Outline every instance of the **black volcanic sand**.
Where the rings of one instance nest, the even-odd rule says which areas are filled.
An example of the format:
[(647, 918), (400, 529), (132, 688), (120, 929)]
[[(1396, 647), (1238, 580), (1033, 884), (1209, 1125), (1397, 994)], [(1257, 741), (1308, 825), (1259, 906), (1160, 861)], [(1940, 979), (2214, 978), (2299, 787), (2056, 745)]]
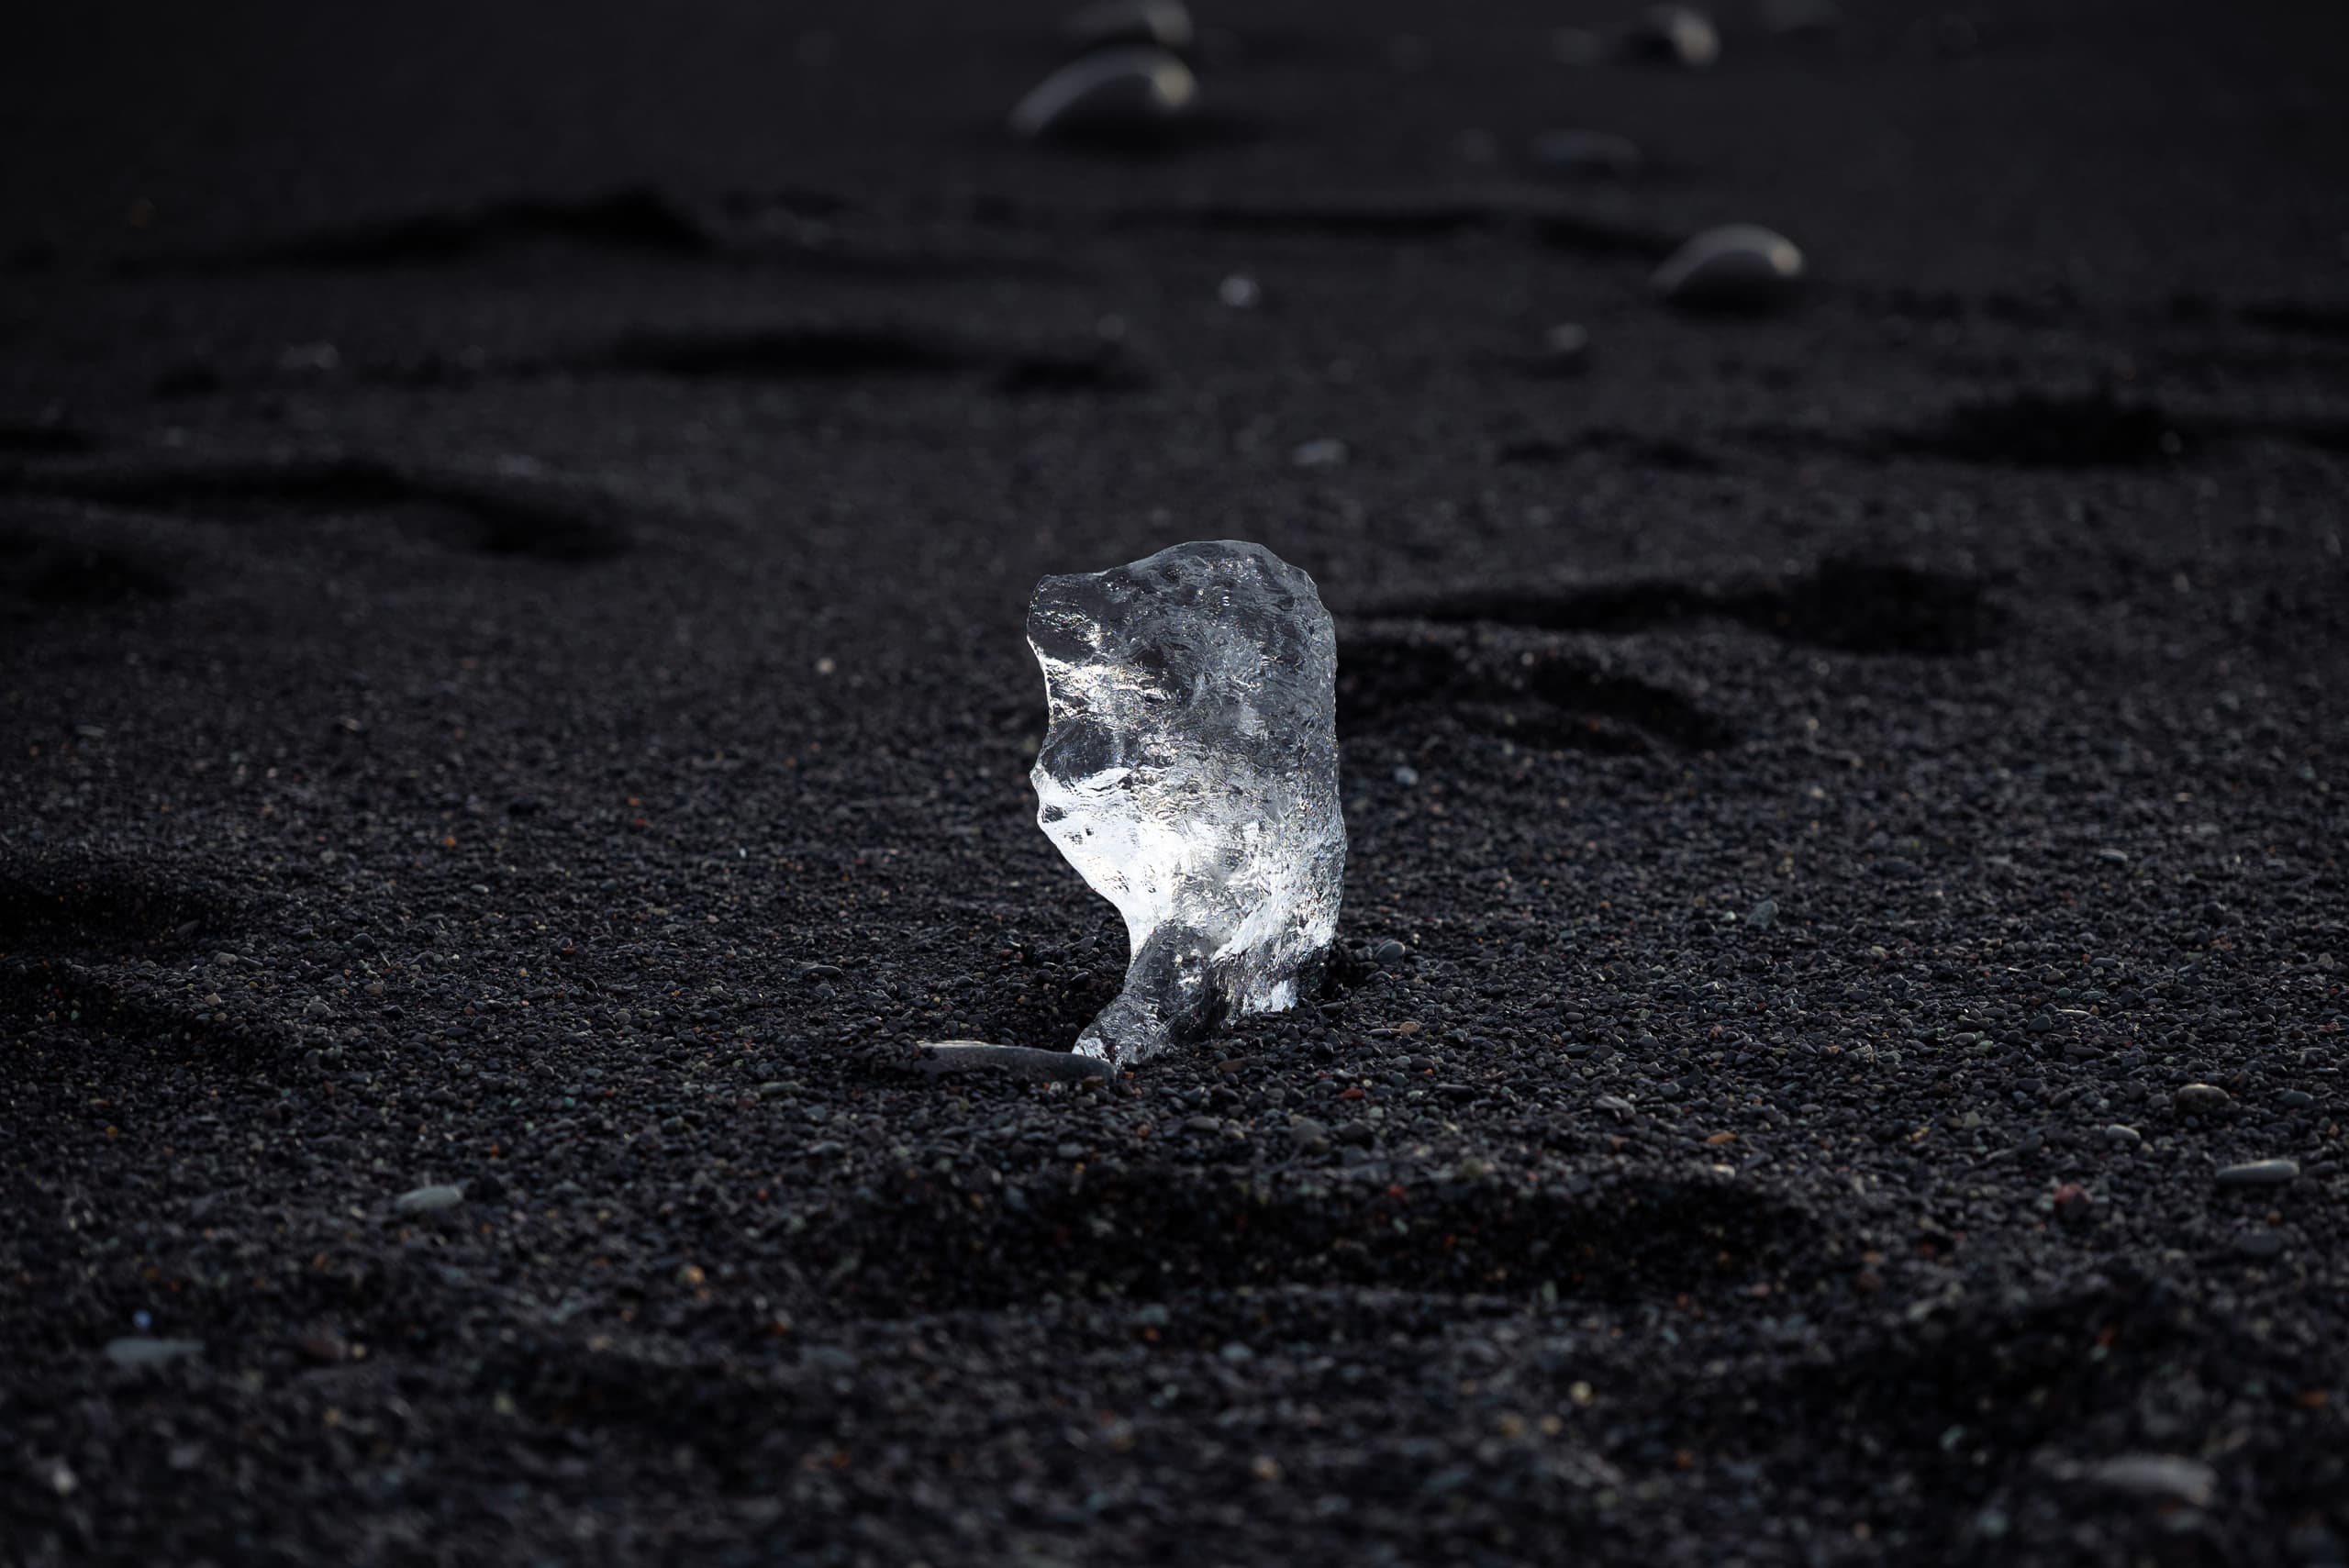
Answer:
[[(1060, 52), (1052, 6), (55, 7), (14, 20), (0, 73), (0, 1559), (9, 1563), (2342, 1563), (2349, 1550), (2348, 1001), (2349, 14), (2335, 6), (1847, 3), (1840, 28), (1781, 38), (1731, 9), (1714, 71), (1555, 61), (1552, 28), (1618, 17), (1572, 6), (1209, 9), (1204, 123), (1151, 150), (1037, 150), (995, 127)], [(1311, 572), (1341, 620), (1350, 875), (1340, 958), (1308, 1006), (1096, 1085), (913, 1071), (925, 1038), (1063, 1046), (1118, 985), (1123, 932), (1034, 829), (1025, 773), (1043, 717), (1020, 619), (1032, 582), (1206, 536), (1258, 539)], [(1814, 264), (1796, 308), (1752, 321), (1671, 314), (1644, 280), (1676, 239), (1727, 219), (1782, 228)], [(1628, 134), (1648, 155), (1632, 182), (1546, 183), (1522, 150), (1560, 125)], [(139, 1334), (202, 1349), (126, 1368), (105, 1347)], [(1543, 362), (1545, 329), (1590, 329), (1581, 374)], [(2290, 1160), (2284, 1184), (2222, 1186), (2221, 1167)]]

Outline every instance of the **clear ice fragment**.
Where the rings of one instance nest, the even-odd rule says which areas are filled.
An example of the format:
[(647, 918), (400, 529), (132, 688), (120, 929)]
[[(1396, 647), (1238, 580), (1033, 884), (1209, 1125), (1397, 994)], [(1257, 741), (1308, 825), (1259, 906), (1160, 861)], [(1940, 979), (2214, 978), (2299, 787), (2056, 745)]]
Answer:
[(1130, 961), (1122, 992), (1079, 1035), (1076, 1052), (1122, 1064), (1208, 1034), (1230, 1015), (1286, 1009), (1332, 940), (1339, 914), (1346, 842), (1337, 788), (1334, 627), (1309, 576), (1257, 544), (1226, 540), (1185, 543), (1109, 572), (1044, 577), (1031, 600), (1027, 634), (1045, 675), (1050, 724), (1032, 773), (1041, 827), (1090, 884), (1119, 909), (1129, 930)]

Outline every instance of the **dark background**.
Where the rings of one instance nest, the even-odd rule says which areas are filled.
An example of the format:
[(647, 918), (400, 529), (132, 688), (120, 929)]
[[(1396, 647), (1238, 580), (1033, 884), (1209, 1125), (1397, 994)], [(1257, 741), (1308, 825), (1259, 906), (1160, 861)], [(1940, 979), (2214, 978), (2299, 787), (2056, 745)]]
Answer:
[[(1052, 6), (48, 6), (0, 28), (0, 1562), (2342, 1562), (2349, 1551), (2341, 783), (2349, 748), (2349, 9), (2315, 6), (1851, 4), (1830, 31), (1779, 37), (1733, 7), (1712, 70), (1558, 62), (1550, 34), (1618, 13), (1533, 6), (1206, 7), (1201, 120), (1167, 147), (1108, 153), (1017, 145), (1000, 116), (1062, 53)], [(1351, 869), (1340, 959), (1311, 1005), (1090, 1090), (921, 1074), (919, 1039), (1063, 1045), (1117, 987), (1124, 935), (1034, 828), (1025, 773), (1043, 716), (1019, 621), (1033, 580), (1215, 536), (1259, 539), (1312, 573), (1340, 619)], [(1731, 219), (1784, 230), (1811, 262), (1799, 303), (1750, 321), (1670, 311), (1646, 276), (1678, 239)], [(1647, 154), (1634, 180), (1562, 181), (1526, 150), (1556, 126), (1624, 133)], [(162, 1366), (118, 1366), (132, 1335), (201, 1343)], [(2221, 1187), (2220, 1167), (2292, 1160), (2285, 1185)], [(1590, 329), (1586, 364), (1543, 354), (1562, 321)], [(399, 1211), (427, 1184), (462, 1185), (455, 1207)]]

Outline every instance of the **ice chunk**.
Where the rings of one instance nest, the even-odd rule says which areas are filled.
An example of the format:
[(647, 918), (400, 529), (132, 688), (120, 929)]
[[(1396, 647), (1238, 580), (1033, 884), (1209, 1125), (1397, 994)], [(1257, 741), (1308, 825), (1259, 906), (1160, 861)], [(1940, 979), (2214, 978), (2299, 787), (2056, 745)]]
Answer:
[(1209, 1032), (1230, 1014), (1286, 1009), (1335, 935), (1346, 840), (1337, 789), (1334, 628), (1309, 576), (1257, 544), (1229, 540), (1185, 543), (1113, 571), (1043, 578), (1031, 600), (1027, 632), (1045, 675), (1051, 724), (1030, 776), (1039, 795), (1039, 824), (1091, 885), (1118, 907), (1128, 928), (1131, 958), (1123, 991), (1078, 1037), (1078, 1053), (1123, 1063)]

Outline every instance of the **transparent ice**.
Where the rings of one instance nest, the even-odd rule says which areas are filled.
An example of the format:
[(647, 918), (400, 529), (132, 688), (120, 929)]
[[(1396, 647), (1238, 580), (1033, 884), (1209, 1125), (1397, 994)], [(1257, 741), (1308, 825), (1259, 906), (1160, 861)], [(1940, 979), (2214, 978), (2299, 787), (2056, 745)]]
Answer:
[(1047, 682), (1050, 726), (1032, 773), (1041, 826), (1088, 883), (1119, 909), (1129, 930), (1130, 959), (1123, 991), (1079, 1035), (1077, 1053), (1122, 1064), (1209, 1033), (1230, 1015), (1280, 1010), (1296, 1003), (1301, 977), (1325, 954), (1336, 929), (1346, 845), (1337, 786), (1334, 628), (1309, 576), (1257, 544), (1227, 540), (1185, 543), (1109, 572), (1043, 578), (1031, 601), (1027, 631)]

